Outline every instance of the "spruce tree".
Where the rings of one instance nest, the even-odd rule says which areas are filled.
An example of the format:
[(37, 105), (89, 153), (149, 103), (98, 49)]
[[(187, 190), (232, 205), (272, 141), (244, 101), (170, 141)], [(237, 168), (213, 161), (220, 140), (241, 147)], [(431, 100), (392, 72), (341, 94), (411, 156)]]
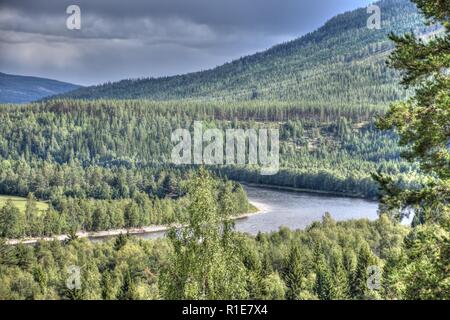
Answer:
[(369, 292), (370, 288), (368, 287), (369, 271), (370, 271), (369, 267), (376, 266), (376, 260), (367, 244), (363, 244), (360, 248), (358, 253), (356, 269), (352, 277), (350, 288), (352, 297), (356, 299), (367, 299), (370, 297)]
[(320, 300), (330, 300), (334, 299), (335, 295), (332, 276), (331, 275), (329, 267), (326, 261), (324, 256), (323, 249), (320, 245), (316, 245), (314, 255), (315, 268), (316, 278), (315, 285), (314, 289), (316, 294)]
[(303, 277), (305, 277), (305, 267), (302, 261), (300, 246), (297, 244), (292, 244), (290, 248), (289, 256), (288, 256), (284, 270), (284, 279), (287, 287), (286, 294), (286, 298), (289, 300), (299, 300), (301, 296), (302, 286)]

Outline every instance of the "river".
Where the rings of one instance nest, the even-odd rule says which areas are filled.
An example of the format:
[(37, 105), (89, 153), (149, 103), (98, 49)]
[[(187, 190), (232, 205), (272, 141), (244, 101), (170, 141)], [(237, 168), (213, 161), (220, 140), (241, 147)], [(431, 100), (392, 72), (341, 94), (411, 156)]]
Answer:
[(335, 220), (343, 220), (365, 218), (374, 220), (378, 217), (377, 212), (378, 206), (378, 202), (354, 198), (340, 197), (318, 194), (275, 190), (263, 188), (245, 187), (249, 200), (256, 206), (262, 210), (261, 213), (236, 222), (236, 229), (242, 232), (246, 232), (254, 235), (259, 232), (266, 232), (277, 231), (281, 226), (285, 226), (291, 229), (301, 229), (306, 227), (315, 221), (320, 221), (325, 212), (329, 212)]
[[(285, 226), (291, 229), (297, 229), (304, 228), (315, 221), (320, 221), (325, 212), (329, 212), (335, 220), (342, 220), (366, 218), (373, 220), (377, 218), (378, 202), (355, 198), (340, 197), (318, 194), (288, 191), (283, 191), (264, 188), (245, 186), (250, 202), (260, 209), (260, 213), (236, 221), (236, 230), (248, 233), (255, 235), (259, 232), (266, 232), (277, 231), (281, 226)], [(163, 236), (165, 232), (156, 232), (158, 233), (141, 234), (136, 236), (143, 238), (155, 238)]]

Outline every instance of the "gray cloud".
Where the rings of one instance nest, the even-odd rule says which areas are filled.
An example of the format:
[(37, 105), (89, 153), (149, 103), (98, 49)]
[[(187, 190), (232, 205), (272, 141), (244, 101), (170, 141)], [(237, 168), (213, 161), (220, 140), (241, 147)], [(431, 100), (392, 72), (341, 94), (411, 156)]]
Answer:
[[(117, 0), (81, 1), (50, 0), (46, 1), (23, 1), (3, 0), (0, 5), (0, 71), (4, 72), (42, 76), (83, 84), (89, 84), (135, 77), (170, 75), (210, 68), (241, 56), (265, 49), (275, 44), (292, 39), (318, 27), (335, 14), (369, 4), (369, 0), (183, 0), (121, 1)], [(81, 30), (67, 30), (65, 25), (67, 16), (65, 10), (69, 4), (77, 4), (81, 7), (82, 25)]]

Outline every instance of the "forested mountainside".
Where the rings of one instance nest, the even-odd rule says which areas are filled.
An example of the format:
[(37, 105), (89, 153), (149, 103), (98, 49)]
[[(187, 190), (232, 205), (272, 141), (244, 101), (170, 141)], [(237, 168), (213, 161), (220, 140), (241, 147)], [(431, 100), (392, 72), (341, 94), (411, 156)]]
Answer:
[[(450, 97), (450, 1), (414, 0), (427, 18), (444, 26), (444, 35), (426, 42), (409, 35), (391, 37), (396, 46), (388, 64), (403, 73), (402, 83), (416, 90), (408, 100), (395, 103), (374, 122), (375, 114), (386, 110), (383, 101), (392, 98), (380, 89), (378, 99), (369, 104), (370, 97), (355, 103), (358, 93), (371, 90), (364, 86), (364, 73), (354, 73), (355, 80), (328, 77), (334, 68), (343, 74), (354, 69), (355, 58), (329, 64), (323, 79), (336, 82), (320, 83), (325, 93), (316, 101), (308, 100), (314, 93), (296, 101), (264, 100), (258, 89), (247, 87), (253, 101), (228, 101), (224, 99), (176, 99), (165, 101), (100, 99), (96, 100), (57, 99), (24, 105), (0, 105), (0, 299), (226, 299), (311, 299), (332, 300), (339, 299), (448, 300), (450, 296), (450, 161), (448, 128)], [(337, 222), (328, 213), (305, 229), (292, 231), (282, 227), (278, 232), (253, 236), (234, 231), (231, 217), (254, 210), (239, 183), (228, 181), (224, 176), (248, 181), (346, 193), (370, 197), (380, 192), (379, 219), (370, 222), (366, 219)], [(178, 128), (192, 129), (193, 120), (202, 121), (206, 128), (280, 128), (280, 172), (273, 176), (261, 176), (257, 167), (216, 166), (212, 168), (170, 165), (171, 133)], [(77, 238), (76, 232), (175, 223), (165, 238), (154, 240), (137, 239), (125, 234), (98, 244)], [(69, 234), (65, 241), (38, 241), (33, 247), (23, 244), (11, 245), (10, 239), (31, 236), (52, 236), (61, 233)], [(412, 16), (405, 1), (383, 1), (381, 5), (399, 9), (396, 16), (402, 21)], [(329, 39), (329, 48), (344, 49), (324, 33), (321, 41), (318, 33), (304, 37), (302, 48)], [(359, 11), (335, 18), (336, 38), (355, 29), (350, 23), (344, 30), (338, 21)], [(80, 276), (80, 286), (69, 286), (67, 275), (75, 266)], [(389, 72), (377, 86), (395, 91)], [(402, 226), (399, 221), (414, 212), (412, 227)], [(338, 92), (349, 92), (344, 100), (329, 94), (327, 86)], [(7, 198), (11, 195), (18, 197), (26, 204), (19, 207)], [(177, 77), (147, 82), (165, 81), (177, 88), (187, 89), (169, 82)], [(333, 87), (340, 82), (357, 87)], [(279, 75), (272, 83), (284, 83)], [(398, 157), (401, 150), (408, 162)], [(219, 69), (197, 75), (214, 74)], [(253, 57), (263, 59), (264, 53)]]
[(45, 97), (63, 93), (80, 88), (80, 86), (73, 84), (54, 80), (45, 78), (27, 76), (13, 75), (2, 73), (0, 71), (0, 103), (25, 103), (34, 101)]
[(394, 71), (387, 69), (385, 62), (388, 52), (393, 48), (387, 36), (391, 31), (400, 34), (413, 30), (417, 32), (428, 32), (423, 23), (414, 4), (407, 0), (384, 0), (377, 3), (381, 7), (382, 28), (378, 30), (366, 28), (369, 15), (365, 7), (336, 16), (319, 29), (293, 41), (278, 45), (266, 51), (242, 58), (210, 70), (170, 77), (129, 80), (78, 89), (62, 96), (69, 98), (95, 99), (102, 98), (140, 98), (160, 100), (188, 98), (196, 98), (209, 99), (213, 98), (245, 100), (255, 99), (276, 100), (293, 100), (307, 102), (337, 103), (358, 105), (362, 103), (382, 104), (402, 97), (406, 94), (396, 83), (398, 79)]
[[(259, 101), (237, 102), (176, 101), (168, 102), (157, 101), (109, 100), (88, 101), (70, 100), (54, 100), (25, 106), (3, 106), (0, 110), (0, 161), (0, 193), (25, 196), (31, 191), (41, 198), (51, 199), (53, 194), (73, 195), (74, 191), (65, 187), (74, 184), (72, 175), (63, 173), (72, 171), (77, 163), (85, 168), (91, 166), (141, 168), (150, 166), (163, 167), (170, 171), (172, 147), (171, 135), (174, 130), (181, 128), (193, 130), (193, 120), (202, 121), (205, 127), (222, 129), (235, 128), (264, 128), (271, 127), (280, 129), (280, 172), (272, 176), (260, 176), (259, 168), (254, 166), (219, 166), (211, 169), (232, 179), (249, 182), (335, 192), (373, 198), (377, 193), (377, 185), (369, 175), (378, 170), (396, 175), (408, 174), (409, 178), (413, 179), (412, 167), (399, 159), (399, 150), (395, 135), (376, 130), (373, 125), (373, 118), (379, 107), (368, 106), (362, 107), (337, 106), (331, 107), (309, 106), (305, 107), (295, 103), (267, 102)], [(100, 191), (112, 187), (117, 179), (108, 179), (104, 181), (98, 177), (93, 183), (96, 191), (87, 195), (92, 197), (95, 192), (110, 197), (111, 193)]]

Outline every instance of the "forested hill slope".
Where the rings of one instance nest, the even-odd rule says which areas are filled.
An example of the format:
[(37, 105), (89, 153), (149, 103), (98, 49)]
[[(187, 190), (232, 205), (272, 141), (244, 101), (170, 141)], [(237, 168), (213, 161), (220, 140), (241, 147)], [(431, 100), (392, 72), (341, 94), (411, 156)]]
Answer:
[(381, 30), (367, 29), (367, 21), (370, 16), (365, 7), (336, 16), (319, 29), (293, 41), (278, 45), (268, 50), (236, 60), (210, 70), (170, 77), (129, 80), (83, 88), (61, 96), (67, 98), (97, 99), (102, 98), (139, 98), (159, 100), (195, 98), (208, 99), (212, 98), (246, 100), (253, 99), (276, 100), (294, 100), (303, 102), (353, 104), (369, 103), (374, 104), (383, 104), (387, 101), (400, 98), (403, 92), (395, 85), (396, 77), (393, 71), (386, 69), (385, 60), (388, 52), (392, 47), (386, 35), (391, 32), (402, 33), (412, 30), (422, 33), (426, 30), (419, 17), (415, 6), (408, 0), (384, 0), (377, 3), (381, 9), (382, 26)]
[(34, 101), (45, 97), (63, 93), (79, 88), (80, 86), (73, 84), (54, 80), (45, 78), (26, 76), (6, 74), (0, 72), (0, 103), (25, 103)]

